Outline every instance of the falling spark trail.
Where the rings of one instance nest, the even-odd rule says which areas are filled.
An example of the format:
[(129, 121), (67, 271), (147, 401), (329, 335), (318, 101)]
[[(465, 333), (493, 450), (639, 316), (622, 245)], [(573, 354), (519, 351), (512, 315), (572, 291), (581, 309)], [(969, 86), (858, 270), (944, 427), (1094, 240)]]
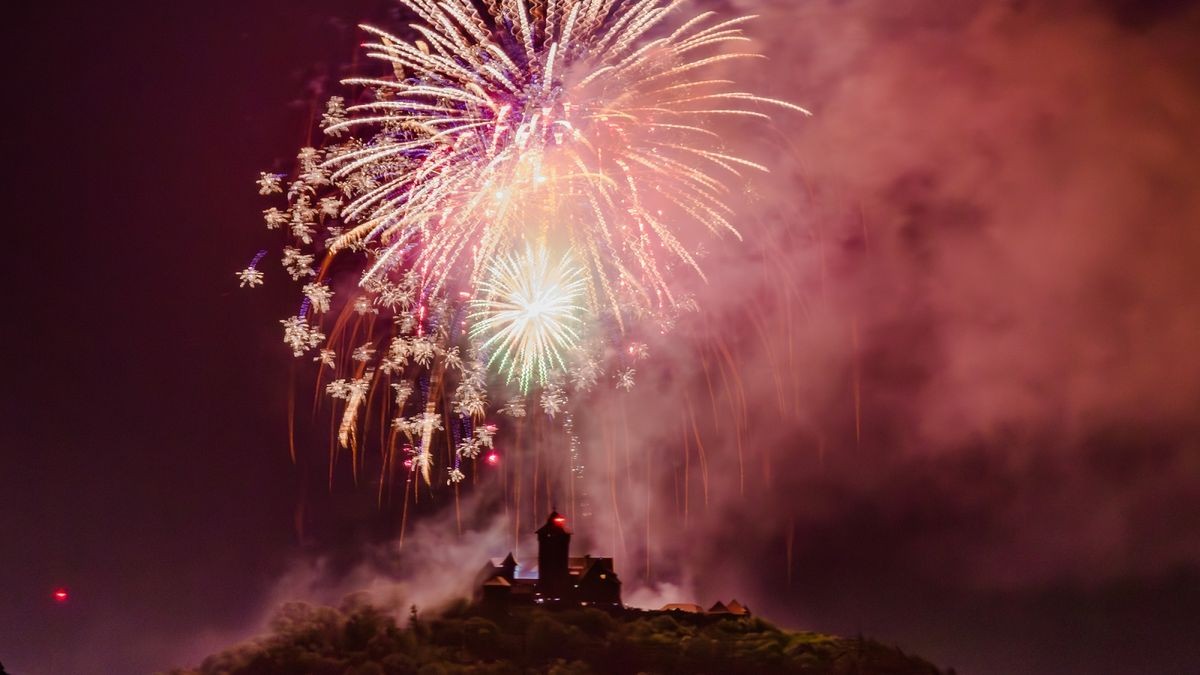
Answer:
[[(644, 543), (645, 565), (645, 571), (644, 578), (648, 583), (651, 578), (651, 555), (652, 551), (651, 540), (651, 511), (652, 503), (651, 480), (651, 473), (650, 468), (652, 463), (648, 455), (642, 459), (645, 469), (644, 483), (645, 485), (645, 539)], [(649, 449), (647, 453), (654, 453), (655, 449)]]
[(603, 434), (603, 440), (607, 453), (607, 459), (610, 481), (610, 492), (614, 523), (616, 527), (614, 531), (614, 543), (613, 548), (614, 552), (620, 550), (623, 557), (628, 557), (628, 554), (620, 512), (616, 480), (616, 474), (614, 442), (606, 427)]
[(690, 395), (685, 391), (685, 399), (687, 411), (690, 418), (692, 430), (697, 449), (700, 466), (705, 508), (707, 509), (709, 504), (709, 477), (708, 472), (707, 459), (700, 433), (697, 424), (695, 413), (690, 399)]
[[(406, 477), (400, 531), (398, 541), (397, 551), (402, 550), (404, 545), (407, 522), (409, 503), (409, 493), (413, 486), (412, 472), (410, 470)], [(416, 498), (414, 494), (414, 503)]]
[(620, 397), (619, 403), (623, 437), (623, 445), (625, 460), (626, 483), (632, 483), (632, 458), (627, 409), (624, 397)]
[(724, 339), (719, 337), (716, 343), (724, 360), (730, 378), (732, 378), (736, 386), (730, 393), (730, 403), (737, 408), (733, 411), (735, 415), (740, 414), (741, 425), (746, 427), (748, 406), (746, 402), (744, 386), (740, 375), (740, 371)]
[(684, 499), (683, 522), (684, 529), (686, 530), (689, 521), (690, 503), (690, 444), (688, 431), (687, 410), (681, 411), (681, 424), (684, 458)]
[(784, 387), (781, 372), (772, 342), (768, 336), (765, 322), (759, 311), (752, 311), (748, 313), (750, 321), (755, 328), (767, 357), (770, 371), (774, 380), (779, 413), (782, 415), (786, 413)]
[(856, 315), (851, 321), (853, 360), (852, 384), (855, 422), (855, 434), (856, 448), (861, 446), (861, 372), (859, 344), (858, 321)]
[(287, 413), (288, 425), (288, 438), (289, 456), (294, 466), (297, 460), (295, 442), (295, 364), (293, 363), (289, 368), (289, 380)]
[(795, 534), (795, 519), (793, 515), (789, 520), (785, 541), (786, 557), (786, 575), (788, 588), (790, 589), (792, 585), (793, 573), (794, 568), (793, 561)]

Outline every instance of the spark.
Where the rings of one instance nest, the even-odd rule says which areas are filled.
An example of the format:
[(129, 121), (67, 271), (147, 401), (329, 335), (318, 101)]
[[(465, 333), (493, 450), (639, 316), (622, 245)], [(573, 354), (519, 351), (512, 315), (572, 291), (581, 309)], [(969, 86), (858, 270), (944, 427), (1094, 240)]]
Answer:
[(239, 287), (244, 287), (248, 286), (252, 288), (262, 285), (264, 276), (262, 272), (252, 267), (247, 267), (236, 274), (240, 281)]
[(302, 316), (293, 316), (279, 322), (284, 328), (284, 342), (292, 348), (294, 356), (299, 357), (308, 351), (318, 346), (324, 341), (326, 336), (316, 328), (308, 324)]
[(352, 359), (359, 362), (365, 363), (369, 362), (374, 358), (375, 350), (374, 345), (368, 344), (357, 347), (352, 354)]
[(336, 369), (336, 363), (335, 359), (336, 355), (335, 351), (331, 349), (320, 349), (318, 356), (314, 357), (313, 361), (330, 367)]
[(406, 382), (396, 383), (391, 385), (395, 393), (395, 404), (397, 408), (402, 410), (413, 391), (412, 383)]
[(602, 373), (600, 365), (596, 359), (588, 356), (583, 362), (571, 371), (570, 376), (570, 380), (572, 385), (577, 391), (584, 392), (590, 391), (594, 386), (597, 380)]
[(258, 180), (259, 192), (260, 195), (270, 195), (282, 192), (281, 182), (284, 177), (284, 174), (261, 172)]
[(240, 281), (239, 287), (244, 287), (248, 286), (252, 288), (263, 284), (264, 274), (256, 268), (267, 253), (267, 250), (263, 249), (256, 254), (245, 269), (236, 274)]
[(552, 418), (566, 408), (568, 401), (562, 387), (555, 384), (549, 384), (542, 393), (540, 400), (540, 404), (543, 410), (548, 416)]
[(366, 296), (361, 296), (355, 299), (353, 306), (353, 310), (361, 316), (369, 314), (378, 314), (378, 310), (372, 306), (370, 298)]
[(346, 405), (338, 431), (338, 440), (342, 447), (349, 447), (354, 439), (354, 430), (360, 408), (365, 402), (366, 396), (370, 389), (370, 384), (373, 377), (373, 371), (367, 371), (364, 377), (349, 381), (339, 380), (329, 386), (340, 382), (340, 387), (338, 393), (331, 393), (332, 397), (346, 399)]
[(630, 344), (627, 349), (628, 353), (632, 361), (640, 361), (649, 358), (649, 353), (648, 346), (644, 343), (636, 342)]
[(308, 283), (303, 288), (303, 294), (310, 300), (312, 309), (316, 313), (323, 313), (329, 310), (332, 297), (334, 293), (328, 285), (317, 283)]
[(476, 458), (483, 449), (475, 438), (470, 438), (461, 441), (455, 450), (457, 455), (464, 458), (471, 459)]
[(501, 413), (510, 417), (518, 419), (526, 417), (526, 407), (524, 401), (520, 398), (515, 397), (508, 400), (501, 409)]
[(292, 247), (285, 247), (282, 264), (293, 280), (297, 281), (306, 276), (315, 276), (315, 272), (312, 268), (312, 264), (314, 260), (314, 256), (301, 253), (300, 249)]
[[(325, 111), (320, 122), (320, 128), (327, 129), (332, 126), (341, 125), (346, 119), (345, 99), (340, 96), (333, 96), (328, 100)], [(336, 130), (332, 132), (327, 132), (334, 136), (341, 135), (340, 131)]]
[(636, 371), (633, 367), (622, 370), (617, 375), (616, 387), (627, 392), (632, 390), (635, 385), (635, 375)]
[(497, 426), (489, 424), (475, 428), (475, 434), (476, 438), (483, 448), (492, 448), (494, 443), (494, 437), (497, 430)]
[(275, 230), (279, 229), (288, 223), (288, 215), (276, 208), (275, 206), (262, 211), (266, 225), (269, 230)]

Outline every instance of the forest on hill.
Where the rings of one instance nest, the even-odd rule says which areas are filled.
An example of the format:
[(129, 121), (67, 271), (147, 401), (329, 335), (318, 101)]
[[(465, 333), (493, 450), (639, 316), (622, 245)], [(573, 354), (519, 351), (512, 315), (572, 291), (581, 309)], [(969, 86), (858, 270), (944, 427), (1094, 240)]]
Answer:
[(464, 601), (427, 618), (412, 607), (407, 622), (398, 622), (391, 613), (361, 602), (349, 601), (339, 608), (293, 603), (284, 606), (271, 623), (271, 633), (206, 658), (197, 668), (172, 670), (168, 675), (447, 675), (462, 673), (506, 675), (541, 673), (559, 675), (662, 673), (792, 673), (845, 675), (943, 675), (943, 671), (923, 659), (865, 637), (849, 638), (780, 629), (758, 617), (713, 618), (677, 612), (605, 611), (588, 608), (557, 610), (518, 607), (503, 613), (487, 612)]

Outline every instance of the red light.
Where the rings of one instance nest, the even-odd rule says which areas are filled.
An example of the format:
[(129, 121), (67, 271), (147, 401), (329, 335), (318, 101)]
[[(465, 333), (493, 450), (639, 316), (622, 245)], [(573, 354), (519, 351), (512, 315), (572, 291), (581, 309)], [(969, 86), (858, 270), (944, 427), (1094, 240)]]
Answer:
[(413, 461), (410, 457), (410, 459), (405, 459), (403, 463), (404, 467), (407, 468), (411, 469), (413, 465)]
[(560, 516), (553, 519), (554, 523), (561, 526), (565, 525), (566, 521), (565, 517)]
[(67, 590), (63, 588), (58, 588), (53, 593), (53, 597), (57, 603), (65, 603), (69, 598)]
[(497, 465), (500, 459), (498, 453), (493, 452), (486, 455), (486, 462), (491, 465)]

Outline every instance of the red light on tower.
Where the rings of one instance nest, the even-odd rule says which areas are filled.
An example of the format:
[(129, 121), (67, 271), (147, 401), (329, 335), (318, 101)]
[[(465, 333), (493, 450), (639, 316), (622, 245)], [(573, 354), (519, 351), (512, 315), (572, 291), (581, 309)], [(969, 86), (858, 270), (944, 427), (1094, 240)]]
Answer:
[(61, 604), (66, 602), (69, 598), (68, 591), (64, 588), (58, 588), (53, 592), (52, 596), (56, 602)]
[(566, 520), (565, 516), (558, 516), (553, 518), (553, 522), (557, 525), (561, 526), (565, 526)]

